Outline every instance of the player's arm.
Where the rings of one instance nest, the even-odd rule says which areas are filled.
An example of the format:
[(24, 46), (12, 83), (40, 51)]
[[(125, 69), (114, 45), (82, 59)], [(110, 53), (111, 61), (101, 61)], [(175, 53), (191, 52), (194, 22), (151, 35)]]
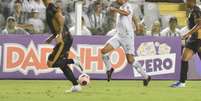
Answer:
[(58, 25), (58, 30), (56, 34), (59, 35), (57, 34), (62, 34), (64, 25), (64, 15), (63, 17), (62, 12), (60, 8), (58, 8), (56, 14), (55, 15), (55, 19)]
[(56, 13), (55, 16), (55, 21), (57, 22), (58, 26), (57, 25), (58, 29), (56, 33), (57, 36), (56, 39), (59, 43), (60, 42), (62, 41), (62, 35), (64, 24), (64, 15), (63, 17), (62, 12), (60, 8), (58, 8)]
[(111, 7), (110, 6), (110, 10), (113, 11), (117, 12), (118, 13), (125, 16), (127, 16), (132, 12), (130, 12), (126, 10), (122, 10), (117, 8)]
[(139, 22), (136, 16), (133, 15), (132, 18), (132, 20), (136, 28), (136, 32), (138, 32), (139, 28), (138, 22), (139, 24)]
[(52, 35), (47, 38), (46, 42), (47, 44), (51, 43), (51, 42), (56, 36), (52, 34)]
[(57, 43), (58, 42), (61, 42), (62, 40), (62, 35), (61, 34), (63, 30), (64, 18), (60, 10), (57, 10), (55, 14), (55, 17), (54, 18), (58, 25), (58, 27), (57, 25), (58, 29), (55, 34), (53, 34), (49, 37), (47, 38), (46, 43), (50, 43), (52, 40), (56, 38)]
[(183, 36), (183, 39), (185, 39), (192, 35), (192, 34), (196, 32), (200, 29), (201, 29), (201, 22), (197, 24), (192, 28), (192, 29)]
[(183, 36), (183, 39), (185, 39), (192, 35), (193, 33), (198, 32), (201, 28), (201, 18), (197, 18), (196, 20), (197, 24), (188, 32)]
[(49, 0), (42, 0), (45, 6), (46, 6), (52, 1)]
[[(183, 39), (185, 39), (187, 38), (190, 36), (194, 33), (196, 32), (199, 32), (200, 29), (201, 29), (201, 10), (199, 8), (194, 8), (193, 14), (194, 14), (194, 18), (195, 18), (196, 25), (191, 30), (183, 36)], [(199, 34), (199, 33), (198, 34)], [(200, 36), (200, 35), (199, 35)]]

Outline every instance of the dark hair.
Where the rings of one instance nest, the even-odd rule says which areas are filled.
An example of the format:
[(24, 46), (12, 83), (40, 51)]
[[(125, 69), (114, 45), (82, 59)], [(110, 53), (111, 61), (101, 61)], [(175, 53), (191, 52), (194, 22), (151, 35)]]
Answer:
[(15, 4), (18, 3), (22, 4), (22, 1), (20, 0), (15, 0), (14, 4), (15, 2)]
[(56, 0), (56, 3), (62, 3), (62, 1), (60, 0)]
[(15, 22), (16, 21), (15, 17), (11, 16), (10, 15), (7, 19), (7, 21), (11, 21), (10, 20)]
[(94, 3), (95, 7), (96, 5), (100, 5), (102, 4), (98, 1), (95, 1)]
[(176, 17), (172, 17), (169, 19), (169, 23), (173, 21), (174, 21), (178, 22)]
[(195, 4), (196, 2), (196, 0), (190, 0), (193, 1)]

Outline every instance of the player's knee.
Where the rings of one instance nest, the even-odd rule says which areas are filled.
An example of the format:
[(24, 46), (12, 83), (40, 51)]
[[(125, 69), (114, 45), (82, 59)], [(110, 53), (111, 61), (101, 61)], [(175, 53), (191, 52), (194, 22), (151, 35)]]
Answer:
[(62, 66), (58, 67), (62, 70), (64, 69), (64, 66)]
[(189, 59), (186, 55), (182, 55), (182, 61), (188, 61)]
[(106, 54), (107, 53), (107, 49), (103, 48), (102, 50), (101, 48), (101, 54)]
[(129, 64), (133, 64), (134, 60), (133, 58), (128, 58), (127, 60)]
[(136, 60), (134, 60), (134, 56), (132, 55), (127, 55), (129, 54), (126, 55), (127, 61), (129, 64), (134, 64), (132, 63)]
[(48, 61), (47, 64), (48, 67), (52, 67), (53, 63), (52, 65), (52, 62)]
[(182, 58), (182, 61), (186, 61), (186, 62), (190, 59), (186, 58)]
[(134, 61), (132, 60), (128, 60), (129, 65), (130, 64), (133, 64)]
[(193, 50), (191, 49), (185, 48), (182, 55), (182, 61), (189, 61), (192, 57), (194, 54)]
[(48, 61), (47, 63), (47, 66), (50, 67), (51, 67), (51, 65)]

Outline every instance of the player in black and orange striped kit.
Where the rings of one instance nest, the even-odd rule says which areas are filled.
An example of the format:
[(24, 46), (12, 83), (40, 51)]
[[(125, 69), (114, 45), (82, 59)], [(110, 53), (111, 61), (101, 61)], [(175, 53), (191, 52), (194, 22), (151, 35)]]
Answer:
[(54, 38), (56, 42), (56, 45), (53, 50), (53, 52), (49, 55), (47, 64), (49, 68), (50, 67), (60, 67), (60, 68), (63, 72), (66, 78), (67, 78), (72, 82), (73, 86), (69, 91), (70, 92), (77, 92), (81, 91), (81, 88), (76, 79), (72, 71), (68, 66), (68, 64), (76, 64), (80, 66), (78, 62), (72, 59), (68, 59), (68, 53), (73, 42), (73, 39), (70, 33), (66, 23), (65, 18), (62, 14), (62, 12), (60, 8), (55, 6), (52, 1), (53, 0), (43, 0), (44, 5), (45, 3), (46, 9), (46, 18), (49, 29), (52, 35), (46, 40), (46, 43), (50, 43)]
[(190, 31), (183, 36), (183, 39), (188, 39), (182, 54), (181, 70), (180, 77), (179, 81), (176, 82), (171, 85), (171, 87), (177, 88), (181, 88), (186, 86), (185, 83), (187, 79), (188, 66), (188, 62), (193, 56), (193, 55), (197, 53), (201, 59), (201, 30), (200, 32), (201, 26), (201, 10), (196, 4), (196, 0), (187, 0), (186, 2), (188, 18), (188, 27)]

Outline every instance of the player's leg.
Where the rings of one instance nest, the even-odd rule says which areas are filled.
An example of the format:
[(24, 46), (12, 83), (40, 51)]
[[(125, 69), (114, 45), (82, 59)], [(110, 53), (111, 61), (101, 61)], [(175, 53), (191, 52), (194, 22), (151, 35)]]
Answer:
[(61, 69), (63, 73), (66, 78), (67, 79), (71, 82), (73, 86), (72, 87), (71, 89), (66, 91), (67, 92), (77, 92), (81, 90), (81, 88), (77, 81), (77, 80), (74, 75), (72, 71), (68, 65), (69, 63), (67, 62), (70, 62), (66, 60), (66, 57), (60, 57), (53, 65), (53, 67), (60, 67), (60, 69)]
[(201, 61), (201, 39), (198, 39), (198, 51), (197, 52), (200, 59)]
[(126, 57), (129, 64), (133, 66), (132, 67), (136, 69), (138, 73), (140, 73), (143, 77), (144, 79), (148, 79), (148, 75), (146, 75), (146, 74), (140, 63), (134, 60), (134, 55), (130, 54), (126, 54)]
[(77, 56), (73, 59), (70, 59), (68, 58), (69, 52), (73, 42), (73, 37), (69, 34), (71, 33), (66, 33), (64, 36), (64, 41), (66, 45), (65, 44), (65, 48), (64, 52), (66, 52), (62, 54), (66, 55), (63, 57), (66, 57), (65, 61), (69, 64), (73, 64), (79, 67), (82, 72), (83, 70), (82, 66), (80, 62), (80, 58), (81, 57)]
[(178, 82), (172, 84), (171, 87), (177, 87), (175, 88), (180, 87), (178, 88), (182, 87), (185, 87), (185, 82), (187, 79), (188, 65), (188, 61), (193, 57), (194, 53), (192, 49), (188, 48), (184, 48), (182, 55), (181, 68), (180, 74), (180, 78)]
[(55, 64), (61, 53), (63, 49), (62, 43), (58, 43), (58, 45), (57, 43), (53, 49), (52, 53), (48, 56), (48, 60), (47, 63), (48, 67), (60, 67), (58, 66), (52, 66), (55, 65)]
[(180, 82), (185, 83), (185, 82), (187, 79), (188, 65), (188, 61), (192, 58), (194, 54), (193, 50), (192, 50), (188, 48), (184, 48), (183, 54), (182, 57), (181, 69), (180, 78)]
[[(68, 42), (64, 42), (64, 41), (60, 43), (59, 43), (54, 47), (53, 52), (49, 55), (48, 60), (48, 66), (51, 67), (60, 67), (60, 68), (63, 72), (65, 77), (69, 79), (72, 82), (73, 86), (72, 88), (78, 87), (79, 86), (77, 81), (71, 70), (68, 66), (69, 62), (70, 61), (66, 59), (68, 58), (64, 56), (66, 56), (65, 52), (66, 54), (69, 51), (72, 44), (72, 40), (69, 39)], [(77, 90), (73, 90), (73, 89), (70, 91), (79, 91)]]
[[(64, 56), (62, 56), (66, 48), (65, 49), (65, 45), (64, 42), (63, 42), (56, 44), (56, 45), (53, 50), (53, 52), (49, 55), (47, 64), (48, 64), (49, 67), (60, 67), (60, 68), (63, 72), (66, 78), (67, 78), (71, 81), (73, 85), (77, 85), (79, 83), (75, 83), (78, 82), (73, 78), (75, 78), (74, 75), (72, 75), (71, 71), (67, 69), (66, 69), (65, 65), (66, 67), (68, 63), (65, 59)], [(67, 73), (70, 72), (69, 74)]]
[(106, 68), (106, 70), (110, 70), (111, 66), (110, 57), (109, 56), (109, 52), (110, 52), (115, 49), (111, 46), (113, 45), (110, 45), (108, 42), (108, 45), (107, 43), (103, 49), (101, 49), (102, 58), (105, 64)]
[(61, 56), (63, 60), (63, 61), (67, 61), (65, 63), (61, 64), (60, 68), (63, 72), (66, 77), (67, 78), (72, 82), (73, 86), (69, 91), (70, 92), (77, 92), (81, 90), (81, 88), (77, 81), (77, 80), (74, 75), (72, 71), (68, 65), (68, 62), (71, 61), (71, 63), (75, 63), (75, 61), (71, 59), (68, 59), (69, 52), (73, 42), (73, 38), (69, 35), (65, 35), (64, 38), (64, 48), (62, 53)]
[(66, 60), (62, 59), (58, 61), (56, 61), (60, 58), (58, 57), (64, 57), (60, 55), (62, 55), (64, 51), (64, 47), (63, 43), (58, 43), (58, 45), (57, 43), (53, 49), (52, 53), (49, 55), (47, 63), (48, 67), (60, 67), (60, 64), (65, 64), (63, 63), (72, 64), (75, 62), (71, 59), (64, 59)]
[(80, 85), (78, 84), (77, 80), (74, 75), (72, 71), (69, 66), (64, 64), (64, 65), (59, 68), (63, 71), (63, 72), (66, 78), (70, 81), (71, 81), (71, 82), (73, 85), (71, 89), (66, 92), (79, 92), (81, 89)]
[(68, 52), (67, 50), (67, 54), (66, 52), (65, 56), (60, 56), (62, 57), (66, 57), (64, 58), (61, 60), (60, 60), (55, 64), (53, 65), (56, 67), (60, 67), (60, 64), (73, 64), (79, 67), (82, 72), (83, 70), (83, 68), (80, 62), (80, 58), (77, 56), (73, 59), (68, 59), (69, 50)]
[(131, 38), (129, 37), (125, 39), (123, 37), (121, 40), (122, 43), (121, 44), (126, 54), (126, 57), (128, 62), (132, 67), (136, 69), (138, 73), (142, 75), (144, 79), (144, 86), (147, 86), (149, 82), (151, 79), (151, 77), (147, 75), (139, 62), (135, 61), (134, 56), (134, 38)]
[(109, 44), (109, 43), (107, 44), (106, 44), (104, 48), (101, 50), (103, 62), (105, 63), (106, 71), (107, 79), (108, 83), (111, 79), (112, 74), (114, 70), (111, 65), (109, 54), (109, 52), (110, 52), (115, 49), (112, 47), (113, 46)]
[(146, 74), (145, 70), (144, 70), (139, 62), (135, 61), (134, 56), (133, 54), (126, 54), (126, 57), (128, 62), (133, 68), (134, 69), (140, 74), (141, 74), (143, 78), (144, 78), (143, 83), (144, 86), (148, 86), (149, 83), (151, 79), (151, 77)]
[(129, 64), (131, 64), (133, 68), (135, 68), (139, 74), (141, 74), (144, 79), (148, 79), (148, 76), (145, 71), (142, 67), (140, 63), (139, 62), (134, 60), (134, 55), (128, 54), (126, 56)]
[(111, 79), (111, 77), (114, 70), (111, 65), (109, 54), (109, 52), (113, 51), (114, 49), (120, 46), (120, 43), (118, 42), (118, 38), (115, 36), (109, 40), (105, 46), (101, 51), (102, 55), (102, 58), (104, 62), (106, 67), (106, 71), (108, 83)]

